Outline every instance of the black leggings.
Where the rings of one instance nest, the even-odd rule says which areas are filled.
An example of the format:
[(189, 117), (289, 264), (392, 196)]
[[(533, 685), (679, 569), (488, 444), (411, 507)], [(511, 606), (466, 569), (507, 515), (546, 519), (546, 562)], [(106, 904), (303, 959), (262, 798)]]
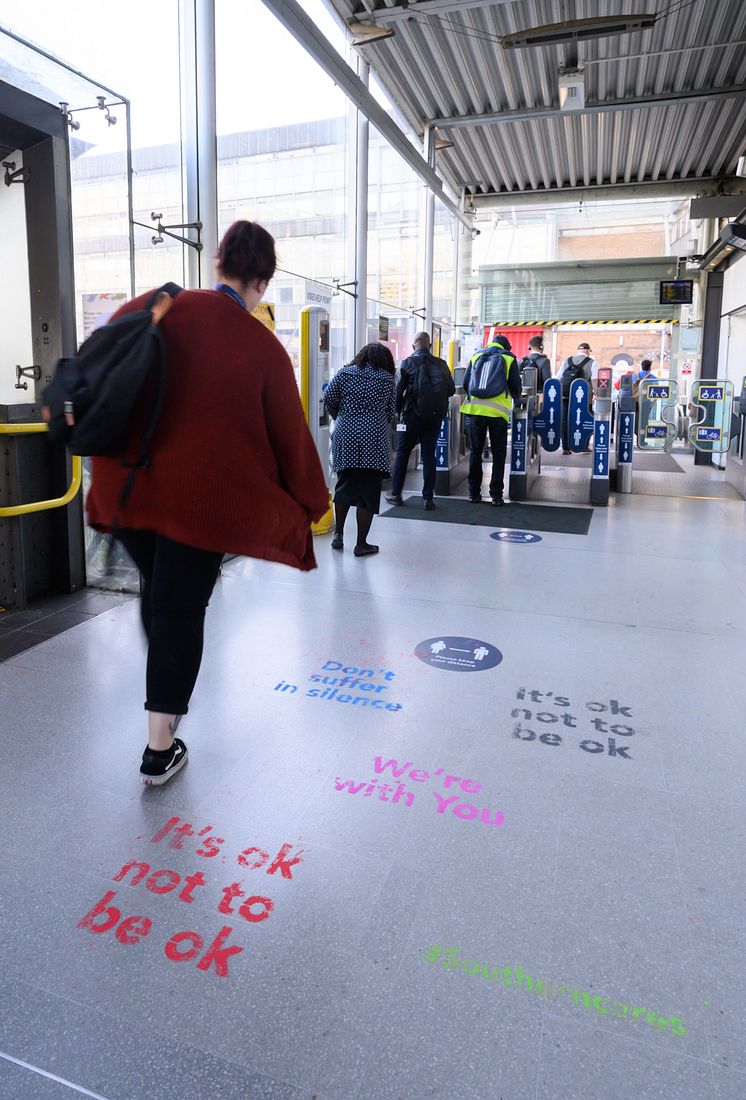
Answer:
[(142, 575), (141, 604), (141, 619), (148, 641), (145, 709), (166, 714), (185, 715), (202, 661), (204, 617), (224, 554), (197, 549), (150, 531), (123, 529), (116, 534)]

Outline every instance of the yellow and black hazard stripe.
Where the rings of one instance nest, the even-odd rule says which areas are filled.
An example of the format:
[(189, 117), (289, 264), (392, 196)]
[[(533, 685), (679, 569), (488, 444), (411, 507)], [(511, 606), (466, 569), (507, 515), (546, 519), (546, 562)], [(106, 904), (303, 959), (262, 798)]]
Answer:
[(618, 320), (597, 320), (593, 321), (583, 320), (556, 320), (512, 321), (494, 321), (487, 327), (505, 328), (546, 327), (568, 325), (590, 327), (600, 325), (608, 326), (635, 325), (675, 325), (680, 322), (676, 319), (670, 318), (666, 319), (640, 319)]

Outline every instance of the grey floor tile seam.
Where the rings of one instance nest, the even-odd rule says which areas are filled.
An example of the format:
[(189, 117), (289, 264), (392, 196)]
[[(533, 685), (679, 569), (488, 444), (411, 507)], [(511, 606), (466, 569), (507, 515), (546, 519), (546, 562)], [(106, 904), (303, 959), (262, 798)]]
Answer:
[[(666, 794), (666, 809), (670, 821), (677, 875), (684, 903), (684, 916), (687, 910), (684, 878), (681, 868), (677, 838), (677, 834), (671, 802), (671, 791)], [(709, 1020), (705, 1019), (705, 1036), (711, 1073), (714, 1095), (718, 1095), (718, 1089), (715, 1066), (713, 1060)], [(690, 961), (692, 966), (696, 971), (697, 957), (690, 922), (686, 922)]]
[[(549, 945), (555, 943), (555, 905), (557, 897), (557, 878), (559, 874), (559, 858), (560, 844), (562, 837), (562, 827), (565, 813), (561, 813), (557, 833), (557, 843), (555, 847), (555, 879), (552, 883), (551, 892), (551, 903), (549, 925)], [(541, 1058), (544, 1051), (544, 1038), (547, 1014), (547, 1007), (546, 1002), (541, 1008), (541, 1026), (539, 1030), (539, 1049), (536, 1061), (536, 1089), (534, 1093), (534, 1100), (538, 1100), (539, 1092), (541, 1085)], [(549, 966), (552, 966), (551, 953), (549, 959)]]
[[(564, 822), (567, 811), (566, 810), (560, 815), (554, 857), (554, 874), (550, 912), (549, 938), (550, 950), (549, 968), (553, 968), (553, 960), (551, 946), (554, 942), (554, 932), (556, 905), (557, 885), (559, 870), (559, 861), (560, 847), (563, 830)], [(539, 1036), (539, 1045), (537, 1061), (536, 1086), (534, 1097), (538, 1100), (541, 1083), (543, 1044), (547, 1013), (547, 1004), (543, 1003), (542, 1008), (541, 1024)]]
[[(336, 595), (347, 595), (367, 598), (380, 605), (385, 602), (399, 606), (446, 606), (450, 608), (454, 606), (446, 598), (402, 597), (394, 594), (376, 593), (367, 590), (348, 588), (336, 588)], [(563, 623), (574, 622), (605, 626), (640, 627), (640, 623), (611, 618), (594, 618), (576, 614), (570, 620), (565, 614), (546, 612), (534, 609), (529, 613), (543, 619), (559, 621)], [(642, 624), (643, 629), (658, 630), (706, 638), (710, 637), (731, 640), (746, 636), (746, 629), (718, 633), (710, 631), (692, 630), (679, 626), (652, 625)], [(481, 611), (489, 611), (512, 616), (520, 616), (525, 613), (525, 609), (513, 607), (486, 607), (484, 603), (473, 603), (459, 599), (457, 609), (471, 609)], [(265, 587), (276, 586), (283, 589), (293, 589), (298, 587), (297, 582), (272, 580), (265, 583)]]
[[(90, 1005), (55, 989), (49, 989), (45, 986), (34, 982), (19, 982), (18, 979), (8, 978), (0, 983), (0, 988), (10, 982), (32, 990), (42, 992), (55, 999), (68, 1002), (90, 1012)], [(248, 1065), (214, 1053), (207, 1044), (203, 1045), (191, 1038), (188, 1045), (242, 1072), (248, 1068), (260, 1075), (266, 1075), (258, 1065)], [(132, 1027), (132, 1021), (127, 1017), (106, 1011), (97, 1005), (95, 1013), (125, 1027)], [(300, 1090), (308, 1088), (307, 1083), (273, 1076), (274, 1080)], [(160, 1034), (165, 1041), (173, 1037), (173, 1030), (165, 1022), (162, 1030), (149, 1030), (149, 1034)], [(78, 1082), (78, 1088), (87, 1088), (82, 1083)], [(45, 1072), (54, 1073), (49, 1068)], [(41, 1069), (46, 1067), (36, 1067)]]

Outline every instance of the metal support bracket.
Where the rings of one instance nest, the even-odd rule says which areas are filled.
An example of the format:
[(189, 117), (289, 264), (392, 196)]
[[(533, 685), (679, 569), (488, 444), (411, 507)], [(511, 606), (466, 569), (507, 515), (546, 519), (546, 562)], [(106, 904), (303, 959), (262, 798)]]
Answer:
[(17, 169), (14, 161), (2, 162), (2, 166), (5, 170), (4, 179), (5, 184), (8, 188), (14, 183), (25, 183), (29, 181), (30, 177), (30, 170), (24, 167)]
[(358, 299), (358, 294), (356, 290), (351, 291), (345, 288), (350, 287), (357, 288), (358, 284), (357, 280), (342, 283), (338, 278), (334, 277), (332, 281), (335, 287), (334, 294), (343, 293), (354, 299)]
[(29, 378), (36, 382), (41, 379), (41, 367), (36, 365), (24, 368), (16, 364), (16, 380), (15, 389), (28, 390), (28, 382), (22, 382), (21, 378)]
[[(169, 225), (162, 224), (162, 214), (151, 212), (151, 218), (155, 223), (155, 227), (133, 220), (132, 224), (147, 229), (155, 228), (155, 235), (150, 239), (154, 245), (162, 243), (166, 236), (192, 248), (201, 253), (203, 246), (199, 237), (204, 224), (200, 221), (185, 223), (176, 223)], [(194, 241), (182, 235), (170, 231), (174, 229), (192, 229), (197, 231), (198, 239)]]

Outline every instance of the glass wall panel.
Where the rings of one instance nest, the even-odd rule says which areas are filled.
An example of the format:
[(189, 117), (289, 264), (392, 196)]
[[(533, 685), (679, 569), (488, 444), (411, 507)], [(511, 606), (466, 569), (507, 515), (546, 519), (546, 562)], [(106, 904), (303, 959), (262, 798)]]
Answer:
[(410, 354), (412, 340), (416, 332), (423, 328), (422, 258), (419, 231), (424, 219), (424, 187), (418, 177), (375, 129), (371, 126), (369, 148), (368, 250), (368, 341), (379, 340), (381, 332), (388, 332), (387, 343), (397, 361)]
[[(274, 308), (276, 332), (298, 371), (300, 310), (307, 304), (324, 304), (331, 313), (331, 362), (335, 370), (344, 357), (345, 298), (335, 287), (352, 279), (347, 272), (347, 99), (303, 48), (261, 3), (246, 4), (241, 0), (221, 0), (216, 13), (219, 233), (237, 219), (257, 220), (275, 236), (279, 269), (264, 298)], [(325, 34), (343, 52), (345, 38), (320, 1), (310, 0), (303, 7)], [(246, 42), (261, 43), (261, 48), (252, 50), (250, 76), (246, 67)]]

